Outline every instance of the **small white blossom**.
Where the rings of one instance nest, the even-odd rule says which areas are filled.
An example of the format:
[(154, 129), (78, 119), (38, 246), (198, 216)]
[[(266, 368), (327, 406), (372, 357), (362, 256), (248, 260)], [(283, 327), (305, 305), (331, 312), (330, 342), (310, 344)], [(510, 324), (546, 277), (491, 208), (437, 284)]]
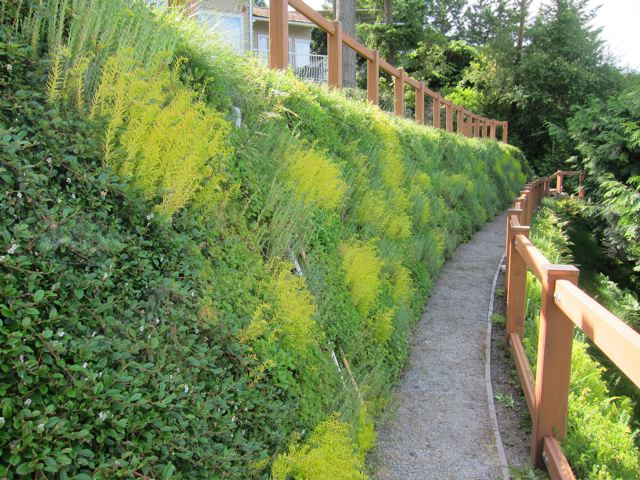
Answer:
[(57, 334), (60, 338), (64, 337), (65, 333), (63, 330), (60, 330)]
[(44, 423), (39, 423), (41, 424), (38, 424), (37, 429), (40, 433), (41, 432), (44, 430), (45, 425)]
[(139, 328), (140, 333), (141, 332), (144, 332), (144, 325), (141, 325)]
[(4, 256), (0, 256), (0, 262), (4, 262), (5, 260), (5, 256), (3, 255)]
[(154, 218), (154, 214), (152, 213), (151, 213), (147, 215), (146, 214), (146, 219), (148, 220), (152, 220), (150, 219)]
[(155, 319), (155, 323), (157, 326), (160, 322), (160, 319), (158, 318)]
[(0, 425), (4, 425), (5, 421), (5, 418), (0, 416)]
[(17, 244), (14, 243), (13, 242), (7, 250), (7, 254), (10, 254), (8, 255), (14, 254), (18, 247)]
[(195, 334), (199, 334), (199, 329), (197, 328), (194, 329)]
[(24, 405), (28, 407), (29, 406), (31, 405), (32, 401), (30, 398), (28, 398), (24, 401)]
[(73, 193), (71, 194), (71, 198), (75, 200), (76, 199), (76, 195), (77, 194)]
[(85, 369), (88, 367), (88, 363), (86, 362), (85, 361), (82, 365), (82, 368)]
[(104, 272), (102, 278), (102, 280), (106, 280), (107, 279), (109, 275), (108, 272)]
[(79, 152), (79, 151), (76, 147), (74, 150), (75, 155), (76, 154), (80, 153)]
[(17, 192), (16, 197), (17, 195), (17, 198), (21, 199), (23, 195), (22, 194), (21, 192)]
[(66, 177), (66, 183), (69, 184), (71, 183), (71, 179), (70, 177)]
[(50, 166), (52, 165), (52, 161), (51, 157), (47, 157), (49, 158), (46, 158), (46, 163)]
[(189, 387), (186, 383), (184, 386), (184, 393), (187, 394), (189, 393)]
[(12, 70), (13, 66), (11, 64), (7, 64), (6, 67), (6, 68), (10, 73)]
[(101, 412), (98, 413), (98, 419), (101, 421), (105, 421), (107, 417), (107, 413), (101, 411)]

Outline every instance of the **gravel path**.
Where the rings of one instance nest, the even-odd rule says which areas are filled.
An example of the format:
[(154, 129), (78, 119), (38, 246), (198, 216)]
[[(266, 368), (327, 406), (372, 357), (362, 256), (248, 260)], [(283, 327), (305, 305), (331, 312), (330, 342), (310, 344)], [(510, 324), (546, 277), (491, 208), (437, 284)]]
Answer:
[(380, 480), (449, 479), (480, 480), (503, 479), (489, 408), (485, 378), (487, 318), (493, 279), (504, 249), (506, 216), (503, 214), (487, 225), (466, 244), (459, 247), (453, 258), (444, 265), (433, 291), (422, 319), (413, 332), (410, 364), (395, 394), (395, 398), (389, 408), (390, 413), (379, 429), (377, 450), (374, 461), (378, 467), (376, 478)]

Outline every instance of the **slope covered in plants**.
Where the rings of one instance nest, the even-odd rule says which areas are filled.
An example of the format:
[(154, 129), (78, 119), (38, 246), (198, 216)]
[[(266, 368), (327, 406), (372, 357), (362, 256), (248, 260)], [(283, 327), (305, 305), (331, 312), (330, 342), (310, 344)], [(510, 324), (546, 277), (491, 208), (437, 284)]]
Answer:
[(524, 181), (522, 157), (516, 149), (486, 140), (469, 140), (391, 117), (368, 105), (240, 59), (218, 46), (176, 12), (153, 12), (139, 2), (124, 0), (27, 1), (0, 0), (0, 174), (3, 195), (0, 201), (0, 392), (0, 476), (83, 478), (365, 478), (364, 454), (375, 444), (373, 421), (407, 358), (407, 338), (442, 263), (458, 244), (508, 203)]

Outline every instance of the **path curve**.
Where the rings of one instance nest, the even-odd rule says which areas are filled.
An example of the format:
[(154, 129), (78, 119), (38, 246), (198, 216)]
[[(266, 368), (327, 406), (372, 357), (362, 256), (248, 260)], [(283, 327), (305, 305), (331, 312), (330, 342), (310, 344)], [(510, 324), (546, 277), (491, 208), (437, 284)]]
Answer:
[(459, 247), (450, 261), (446, 262), (435, 285), (423, 317), (412, 333), (412, 352), (409, 365), (394, 395), (394, 399), (389, 407), (389, 415), (379, 428), (376, 459), (378, 480), (421, 480), (426, 479), (503, 480), (506, 467), (501, 461), (490, 414), (490, 402), (487, 395), (485, 368), (487, 333), (487, 312), (489, 307), (494, 276), (505, 249), (505, 230), (506, 214), (501, 214), (474, 235), (471, 241)]

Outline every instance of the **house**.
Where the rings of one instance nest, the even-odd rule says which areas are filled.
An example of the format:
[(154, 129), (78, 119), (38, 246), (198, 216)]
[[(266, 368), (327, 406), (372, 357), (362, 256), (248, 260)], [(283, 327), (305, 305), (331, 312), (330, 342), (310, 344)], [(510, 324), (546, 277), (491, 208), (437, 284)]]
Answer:
[[(222, 39), (238, 53), (252, 52), (264, 61), (268, 62), (269, 42), (269, 10), (265, 8), (254, 7), (252, 1), (247, 2), (242, 0), (200, 0), (192, 3), (194, 17)], [(327, 67), (327, 56), (314, 54), (311, 50), (311, 35), (315, 25), (305, 17), (295, 11), (289, 11), (289, 62), (291, 67), (298, 76), (306, 80), (321, 82), (326, 81)], [(172, 0), (146, 0), (150, 5), (163, 6), (171, 5)]]

